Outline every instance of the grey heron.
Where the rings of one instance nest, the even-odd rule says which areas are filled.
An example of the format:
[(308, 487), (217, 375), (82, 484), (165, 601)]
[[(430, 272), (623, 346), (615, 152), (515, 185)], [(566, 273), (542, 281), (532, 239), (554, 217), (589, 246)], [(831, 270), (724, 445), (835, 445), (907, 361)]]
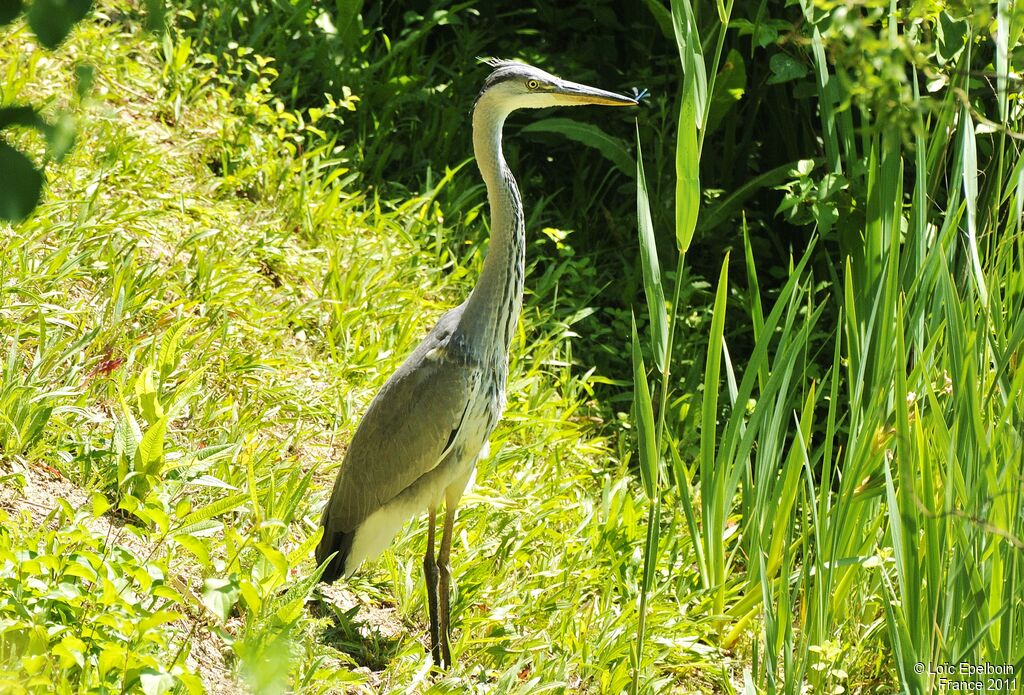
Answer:
[[(495, 60), (472, 110), (474, 156), (487, 189), (491, 225), (490, 244), (478, 282), (464, 303), (444, 314), (422, 342), (380, 389), (358, 426), (343, 461), (322, 518), (323, 536), (315, 552), (318, 564), (333, 556), (321, 575), (326, 583), (352, 574), (363, 561), (378, 556), (408, 519), (426, 510), (429, 516), (424, 566), (426, 580), (432, 656), (435, 666), (451, 665), (449, 620), (450, 552), (456, 507), (504, 407), (510, 345), (521, 309), (524, 277), (525, 225), (520, 193), (502, 153), (502, 128), (507, 116), (516, 109), (587, 105), (635, 106), (638, 100), (558, 78), (545, 71), (519, 62)], [(435, 553), (437, 511), (445, 503), (439, 550)]]

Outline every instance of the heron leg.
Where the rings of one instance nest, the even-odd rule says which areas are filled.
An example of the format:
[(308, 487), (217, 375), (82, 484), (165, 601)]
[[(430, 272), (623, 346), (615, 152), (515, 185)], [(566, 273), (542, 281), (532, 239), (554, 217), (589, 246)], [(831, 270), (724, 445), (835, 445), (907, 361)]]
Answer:
[(429, 622), (430, 627), (431, 651), (435, 668), (441, 664), (441, 656), (439, 640), (438, 599), (438, 567), (435, 555), (435, 543), (436, 509), (431, 508), (428, 513), (429, 519), (426, 551), (423, 564), (427, 590)]
[(440, 603), (439, 609), (441, 646), (443, 660), (445, 667), (450, 667), (452, 663), (450, 647), (450, 590), (451, 568), (449, 560), (456, 509), (456, 504), (450, 500), (445, 504), (445, 515), (440, 548), (438, 556), (439, 582), (438, 590)]

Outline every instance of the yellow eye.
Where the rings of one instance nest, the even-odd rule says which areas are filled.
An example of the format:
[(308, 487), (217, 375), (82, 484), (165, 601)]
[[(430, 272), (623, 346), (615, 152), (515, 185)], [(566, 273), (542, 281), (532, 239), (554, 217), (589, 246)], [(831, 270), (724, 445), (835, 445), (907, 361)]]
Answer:
[(540, 86), (539, 81), (533, 79), (526, 81), (526, 86), (531, 90), (537, 90)]

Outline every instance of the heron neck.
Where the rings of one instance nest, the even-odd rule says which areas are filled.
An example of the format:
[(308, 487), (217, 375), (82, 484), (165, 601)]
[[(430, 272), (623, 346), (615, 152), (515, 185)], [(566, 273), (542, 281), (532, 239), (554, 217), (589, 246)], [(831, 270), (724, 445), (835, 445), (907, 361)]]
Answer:
[(467, 301), (460, 327), (468, 340), (482, 351), (506, 357), (522, 305), (525, 256), (525, 228), (522, 204), (516, 183), (504, 160), (501, 143), (503, 126), (506, 114), (503, 110), (491, 107), (485, 96), (476, 105), (473, 115), (473, 134), (475, 158), (486, 186), (491, 217), (491, 231), (489, 247), (478, 282)]

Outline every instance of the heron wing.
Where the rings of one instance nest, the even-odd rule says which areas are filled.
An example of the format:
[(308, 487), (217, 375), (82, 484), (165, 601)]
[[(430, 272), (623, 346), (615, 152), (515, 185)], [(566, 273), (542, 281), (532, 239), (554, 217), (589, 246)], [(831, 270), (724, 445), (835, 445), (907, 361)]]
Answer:
[(461, 311), (460, 307), (445, 315), (414, 352), (388, 380), (372, 402), (357, 429), (338, 474), (324, 517), (325, 531), (350, 533), (367, 517), (437, 466), (447, 454), (455, 441), (468, 407), (477, 366), (462, 355), (451, 342)]

